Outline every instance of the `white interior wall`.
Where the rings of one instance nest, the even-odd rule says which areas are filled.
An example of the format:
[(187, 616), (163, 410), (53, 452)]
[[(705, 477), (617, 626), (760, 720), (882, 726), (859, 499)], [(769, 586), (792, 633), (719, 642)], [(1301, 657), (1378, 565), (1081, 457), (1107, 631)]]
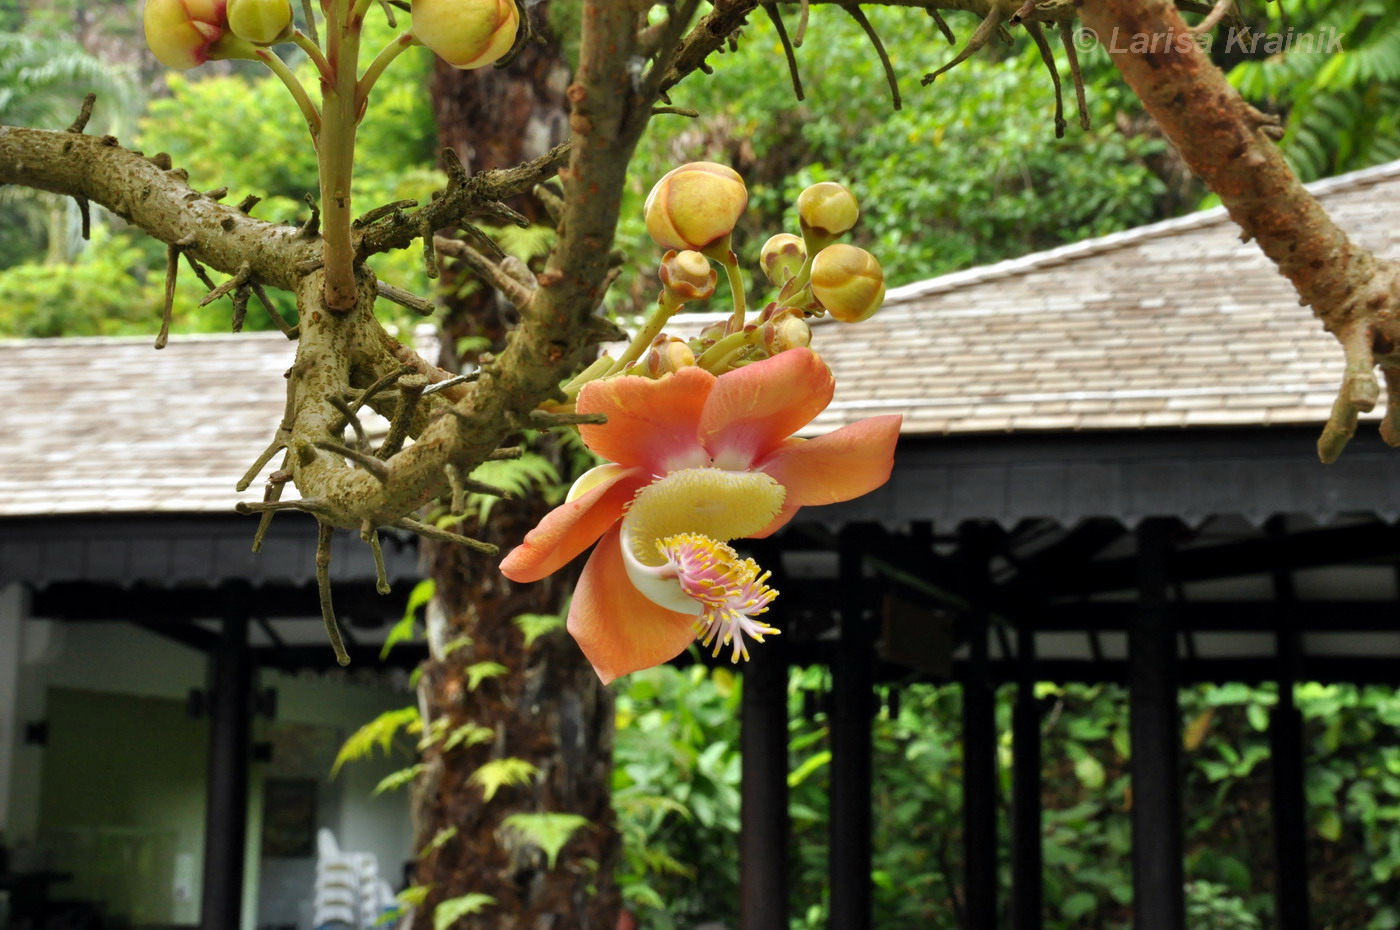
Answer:
[[(48, 690), (55, 688), (184, 701), (190, 690), (204, 687), (208, 668), (203, 654), (126, 623), (60, 623), (25, 617), (23, 590), (17, 586), (0, 591), (0, 826), (8, 843), (31, 840), (40, 834), (44, 748), (23, 743), (24, 723), (46, 719)], [(403, 758), (348, 765), (333, 783), (328, 776), (328, 765), (318, 765), (313, 776), (318, 780), (318, 825), (331, 827), (345, 849), (373, 852), (381, 862), (383, 875), (398, 889), (402, 863), (411, 857), (412, 835), (405, 792), (370, 798), (372, 789), (384, 775), (408, 763)], [(262, 673), (259, 686), (277, 688), (279, 699), (276, 725), (303, 724), (321, 728), (336, 749), (345, 736), (380, 712), (412, 703), (413, 695), (355, 675), (291, 676), (271, 671)], [(306, 926), (310, 916), (294, 904), (313, 866), (315, 861), (261, 860), (262, 764), (252, 764), (244, 924), (250, 930), (261, 922)], [(194, 900), (177, 911), (181, 921), (196, 907), (200, 864), (180, 863), (173, 886), (190, 887), (189, 871), (193, 869)], [(272, 913), (259, 898), (279, 877), (285, 889)], [(257, 720), (253, 739), (265, 739), (270, 724)], [(202, 837), (202, 802), (197, 813), (188, 814)], [(101, 697), (94, 697), (94, 718), (101, 715)], [(207, 752), (206, 745), (190, 751)]]

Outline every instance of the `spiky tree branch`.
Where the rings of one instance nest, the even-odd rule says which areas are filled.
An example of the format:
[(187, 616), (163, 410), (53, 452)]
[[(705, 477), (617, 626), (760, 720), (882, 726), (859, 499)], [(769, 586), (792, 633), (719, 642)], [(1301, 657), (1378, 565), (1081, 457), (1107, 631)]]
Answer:
[[(1346, 365), (1342, 386), (1317, 448), (1323, 462), (1335, 461), (1355, 431), (1358, 413), (1372, 410), (1380, 394), (1374, 370), (1378, 363), (1384, 371), (1390, 395), (1382, 435), (1392, 446), (1400, 443), (1400, 263), (1380, 260), (1351, 241), (1292, 172), (1274, 141), (1281, 135), (1278, 121), (1247, 104), (1194, 41), (1138, 43), (1116, 42), (1113, 61), (1192, 170), (1218, 194), (1246, 239), (1254, 240), (1343, 347)], [(1189, 28), (1169, 0), (1085, 0), (1081, 11), (1085, 25), (1100, 35), (1178, 37), (1189, 35)]]

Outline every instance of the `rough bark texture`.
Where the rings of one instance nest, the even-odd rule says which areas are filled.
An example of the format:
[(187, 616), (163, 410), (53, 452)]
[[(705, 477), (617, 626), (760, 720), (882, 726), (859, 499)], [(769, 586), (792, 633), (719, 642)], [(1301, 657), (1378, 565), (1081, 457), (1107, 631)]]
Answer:
[[(456, 835), (420, 862), (415, 882), (433, 887), (428, 904), (474, 892), (492, 895), (499, 904), (457, 926), (485, 930), (614, 930), (619, 900), (611, 873), (620, 851), (610, 806), (613, 701), (571, 639), (560, 630), (527, 646), (513, 619), (523, 613), (557, 614), (578, 573), (564, 570), (535, 585), (512, 585), (490, 564), (453, 546), (433, 546), (430, 556), (446, 639), (469, 635), (475, 646), (445, 654), (438, 648), (424, 666), (418, 698), (429, 719), (449, 719), (448, 731), (469, 721), (500, 734), (492, 744), (441, 752), (439, 743), (425, 753), (426, 768), (414, 790), (419, 847), (451, 827)], [(463, 72), (439, 62), (432, 88), (441, 145), (455, 150), (470, 171), (507, 167), (543, 154), (567, 137), (567, 72), (555, 37), (543, 44), (528, 44), (509, 69)], [(478, 335), (499, 352), (513, 315), (508, 304), (487, 287), (458, 298), (459, 286), (471, 277), (460, 265), (442, 266), (444, 329), (451, 340)], [(592, 825), (577, 832), (550, 869), (544, 854), (502, 823), (516, 813), (572, 813), (586, 818)], [(496, 503), (488, 524), (467, 532), (508, 552), (548, 510), (541, 497)], [(505, 790), (483, 805), (481, 790), (467, 781), (484, 761), (507, 756), (525, 759), (541, 771), (534, 782)], [(509, 670), (470, 692), (464, 668), (479, 661), (496, 661)], [(531, 220), (539, 218), (535, 200), (521, 197), (510, 205)], [(536, 25), (547, 29), (548, 4), (535, 8)]]

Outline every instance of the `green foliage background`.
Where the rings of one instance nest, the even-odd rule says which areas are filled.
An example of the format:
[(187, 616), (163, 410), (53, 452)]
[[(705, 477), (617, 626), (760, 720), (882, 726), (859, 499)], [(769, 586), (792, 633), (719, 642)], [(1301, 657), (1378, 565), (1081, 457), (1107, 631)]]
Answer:
[[(627, 848), (621, 887), (647, 930), (683, 930), (709, 919), (732, 925), (737, 921), (738, 713), (742, 681), (724, 668), (656, 668), (624, 678), (619, 692), (614, 793)], [(1314, 926), (1381, 930), (1400, 926), (1400, 699), (1392, 688), (1300, 685), (1296, 697), (1305, 720), (1307, 821)], [(1132, 921), (1129, 746), (1126, 693), (1116, 686), (1038, 685), (1043, 704), (1045, 925), (1052, 930), (1130, 930)], [(1273, 926), (1268, 716), (1277, 692), (1229, 683), (1182, 690), (1189, 925), (1193, 930), (1248, 930)], [(901, 688), (898, 702), (886, 702), (874, 725), (874, 926), (953, 930), (961, 926), (961, 695), (958, 687), (919, 684)], [(822, 705), (830, 685), (821, 669), (794, 670), (789, 688), (792, 837), (791, 909), (793, 930), (825, 929), (829, 737)], [(1002, 688), (998, 708), (1003, 913), (1009, 898), (1010, 713), (1015, 689)]]

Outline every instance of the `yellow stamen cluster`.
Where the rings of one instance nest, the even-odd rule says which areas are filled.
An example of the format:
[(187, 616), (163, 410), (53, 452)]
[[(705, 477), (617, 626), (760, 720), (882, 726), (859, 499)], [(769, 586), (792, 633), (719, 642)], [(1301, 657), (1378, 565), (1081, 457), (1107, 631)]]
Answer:
[(732, 547), (697, 533), (682, 533), (657, 541), (657, 550), (677, 572), (677, 578), (686, 594), (703, 607), (695, 625), (696, 635), (705, 647), (713, 646), (712, 656), (717, 657), (724, 647), (732, 646), (731, 662), (749, 658), (745, 635), (760, 643), (769, 635), (778, 635), (779, 630), (756, 618), (767, 611), (779, 592), (765, 584), (771, 573), (762, 570), (753, 559), (741, 559)]

